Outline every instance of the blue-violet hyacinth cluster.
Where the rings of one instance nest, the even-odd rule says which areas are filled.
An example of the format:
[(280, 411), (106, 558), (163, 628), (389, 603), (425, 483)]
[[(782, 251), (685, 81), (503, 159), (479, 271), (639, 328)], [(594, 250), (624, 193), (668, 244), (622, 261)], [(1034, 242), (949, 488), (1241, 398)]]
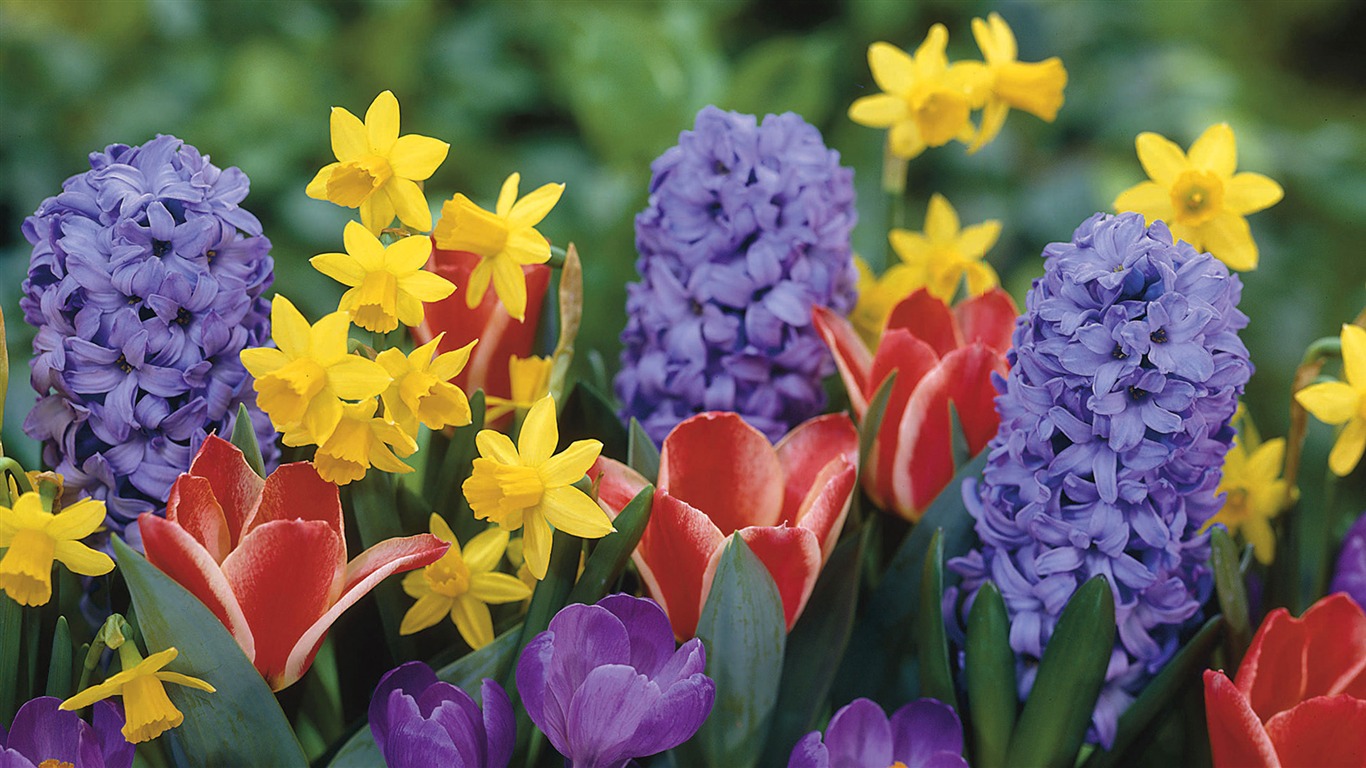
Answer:
[(1117, 638), (1089, 739), (1110, 746), (1118, 718), (1138, 689), (1174, 655), (1183, 629), (1195, 621), (1211, 586), (1208, 534), (1196, 534), (1220, 506), (1214, 494), (1234, 431), (1228, 426), (1252, 367), (1238, 334), (1248, 319), (1237, 307), (1242, 283), (1220, 261), (1172, 238), (1162, 221), (1146, 228), (1141, 214), (1094, 215), (1078, 228), (1071, 243), (1054, 243), (1045, 248), (1045, 275), (1034, 282), (1013, 335), (1009, 372), (996, 403), (1003, 421), (989, 451), (983, 482), (963, 492), (983, 547), (950, 563), (971, 593), (989, 578), (1000, 588), (1011, 616), (1010, 643), (1019, 660), (1019, 695), (1026, 696), (1039, 660), (1064, 606), (1079, 585), (1097, 574), (1106, 576), (1115, 594)]
[(159, 510), (174, 479), (187, 468), (200, 443), (209, 432), (229, 433), (239, 404), (247, 402), (268, 460), (275, 458), (270, 423), (256, 411), (250, 379), (239, 359), (240, 350), (269, 341), (269, 304), (261, 295), (273, 281), (273, 261), (258, 219), (238, 205), (248, 193), (248, 177), (237, 168), (219, 169), (194, 147), (163, 134), (138, 147), (115, 144), (90, 155), (91, 170), (67, 179), (59, 195), (46, 199), (22, 227), (33, 249), (21, 305), (27, 322), (38, 330), (33, 345), (31, 381), (40, 398), (24, 424), (26, 434), (43, 442), (44, 462), (62, 474), (69, 489), (106, 501), (108, 530), (120, 532), (142, 512)]
[(775, 441), (795, 425), (821, 412), (825, 402), (820, 380), (834, 371), (832, 358), (810, 323), (813, 303), (847, 314), (855, 304), (857, 277), (848, 236), (856, 220), (852, 170), (840, 166), (838, 153), (826, 147), (818, 130), (793, 113), (756, 118), (707, 106), (697, 115), (694, 130), (681, 132), (679, 143), (653, 162), (648, 207), (636, 217), (637, 269), (643, 281), (628, 286), (627, 325), (623, 333), (622, 370), (614, 383), (626, 417), (636, 417), (657, 443), (682, 419), (705, 410), (735, 411)]

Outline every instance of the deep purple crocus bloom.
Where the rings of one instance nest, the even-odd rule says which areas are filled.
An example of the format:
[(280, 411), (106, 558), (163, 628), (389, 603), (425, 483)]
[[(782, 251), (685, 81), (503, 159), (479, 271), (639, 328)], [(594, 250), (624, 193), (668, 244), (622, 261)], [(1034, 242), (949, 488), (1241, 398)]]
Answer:
[(820, 731), (812, 731), (796, 743), (790, 757), (788, 768), (884, 768), (891, 766), (910, 768), (967, 768), (968, 762), (962, 757), (963, 741), (961, 722), (952, 708), (934, 699), (922, 699), (903, 705), (889, 719), (880, 706), (866, 698), (859, 698), (842, 707), (830, 720), (823, 738)]
[(119, 706), (109, 701), (96, 702), (93, 708), (93, 726), (80, 718), (75, 712), (58, 710), (62, 699), (45, 696), (28, 701), (17, 711), (8, 734), (0, 725), (0, 768), (38, 768), (43, 765), (68, 764), (76, 768), (130, 768), (134, 757), (134, 745), (127, 742), (121, 734), (124, 718)]
[(551, 621), (548, 630), (537, 635), (524, 649), (517, 668), (517, 687), (529, 716), (573, 768), (604, 768), (624, 766), (630, 759), (652, 755), (675, 747), (692, 737), (711, 712), (715, 696), (715, 682), (704, 674), (706, 650), (696, 637), (676, 649), (672, 628), (663, 610), (651, 600), (616, 593), (593, 605), (573, 604), (563, 608)]
[(1356, 521), (1349, 531), (1343, 542), (1338, 558), (1335, 573), (1328, 593), (1345, 592), (1366, 611), (1366, 514), (1362, 514)]
[(427, 664), (414, 660), (385, 673), (375, 689), (368, 712), (371, 731), (389, 768), (427, 768), (431, 765), (476, 768), (504, 768), (509, 762), (515, 741), (515, 720), (509, 698), (500, 685), (491, 679), (484, 679), (481, 688), (482, 708), (463, 690), (439, 679)]

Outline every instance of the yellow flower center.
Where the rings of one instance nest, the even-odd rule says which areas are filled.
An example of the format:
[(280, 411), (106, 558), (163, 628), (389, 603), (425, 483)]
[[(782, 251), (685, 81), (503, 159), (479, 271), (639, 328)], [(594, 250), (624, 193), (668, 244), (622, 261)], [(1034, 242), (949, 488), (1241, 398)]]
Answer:
[(258, 402), (276, 424), (296, 424), (301, 422), (312, 399), (322, 391), (326, 384), (326, 370), (317, 361), (307, 358), (302, 358), (292, 362), (275, 372), (257, 379)]
[(500, 506), (510, 511), (527, 509), (539, 503), (544, 491), (544, 485), (540, 477), (538, 469), (534, 467), (498, 465), (493, 473), (503, 496)]
[(969, 103), (963, 95), (954, 91), (942, 88), (931, 88), (913, 97), (912, 102), (916, 123), (926, 144), (933, 147), (942, 146), (955, 138), (967, 123), (970, 113)]
[(175, 707), (169, 699), (162, 683), (154, 674), (141, 674), (124, 683), (122, 690), (126, 719), (122, 732), (127, 741), (134, 744), (154, 739), (166, 730), (179, 726), (184, 721), (183, 713)]
[(345, 207), (357, 207), (363, 202), (377, 189), (381, 187), (394, 176), (387, 158), (373, 155), (362, 160), (343, 163), (333, 171), (326, 184), (326, 192), (328, 200)]
[(38, 764), (37, 768), (74, 768), (74, 764), (67, 762), (61, 761), (55, 758), (51, 758), (43, 761)]
[(0, 588), (20, 605), (35, 606), (47, 604), (51, 597), (51, 571), (54, 558), (55, 542), (45, 531), (21, 528), (16, 533), (4, 557), (0, 559)]
[(1183, 172), (1173, 184), (1170, 194), (1172, 204), (1176, 212), (1176, 218), (1179, 223), (1194, 226), (1203, 224), (1211, 220), (1222, 210), (1223, 184), (1219, 177), (1209, 172), (1192, 170)]
[(353, 303), (355, 324), (373, 332), (387, 333), (397, 327), (396, 307), (397, 303), (398, 285), (396, 276), (385, 270), (366, 273), (361, 285), (357, 289)]
[(545, 489), (537, 468), (517, 465), (503, 465), (489, 459), (479, 458), (474, 460), (472, 472), (463, 487), (466, 498), (477, 518), (486, 519), (515, 528), (521, 526), (521, 513), (539, 503)]
[(908, 768), (904, 762), (899, 761), (895, 761), (889, 768)]
[(1250, 519), (1250, 494), (1246, 488), (1233, 488), (1227, 490), (1225, 503), (1220, 513), (1230, 524), (1237, 525)]
[(423, 576), (433, 592), (449, 598), (456, 598), (466, 593), (469, 589), (470, 575), (468, 568), (460, 557), (444, 557), (424, 569)]

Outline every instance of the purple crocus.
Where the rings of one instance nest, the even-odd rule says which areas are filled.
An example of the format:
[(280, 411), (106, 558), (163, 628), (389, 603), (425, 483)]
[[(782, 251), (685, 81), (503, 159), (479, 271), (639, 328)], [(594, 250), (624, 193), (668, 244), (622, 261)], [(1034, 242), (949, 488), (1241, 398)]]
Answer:
[(1141, 214), (1095, 215), (1078, 227), (1071, 242), (1048, 245), (1043, 276), (1034, 282), (1013, 336), (1008, 378), (997, 381), (1000, 428), (990, 444), (982, 482), (966, 484), (963, 495), (982, 545), (948, 565), (962, 577), (968, 607), (977, 589), (990, 578), (1001, 591), (1011, 618), (1010, 643), (1018, 658), (1018, 694), (1023, 699), (1032, 687), (1037, 666), (1065, 604), (1080, 584), (1096, 574), (1106, 576), (1114, 592), (1118, 636), (1088, 738), (1109, 747), (1120, 715), (1140, 689), (1170, 660), (1210, 592), (1209, 537), (1198, 532), (1220, 505), (1214, 494), (1233, 434), (1229, 423), (1252, 367), (1238, 333), (1248, 320), (1237, 308), (1242, 283), (1218, 260), (1174, 239), (1163, 222), (1147, 226)]
[(562, 609), (550, 622), (549, 629), (533, 638), (523, 651), (517, 667), (517, 687), (529, 716), (573, 768), (604, 768), (624, 766), (630, 759), (649, 756), (677, 746), (692, 737), (711, 712), (715, 696), (715, 682), (704, 674), (706, 650), (696, 637), (676, 649), (673, 632), (665, 612), (653, 601), (617, 593), (593, 605), (573, 604)]
[(509, 698), (500, 685), (491, 679), (484, 679), (481, 686), (482, 710), (469, 694), (454, 685), (439, 680), (429, 666), (419, 660), (400, 665), (383, 676), (376, 688), (369, 707), (369, 727), (389, 768), (426, 768), (430, 766), (467, 766), (471, 768), (504, 768), (509, 762), (515, 742), (515, 721)]
[(1366, 513), (1358, 518), (1345, 537), (1338, 558), (1335, 573), (1328, 593), (1345, 592), (1360, 606), (1366, 611)]
[(967, 768), (968, 762), (962, 757), (963, 741), (961, 722), (952, 708), (934, 699), (922, 699), (903, 705), (889, 718), (877, 704), (866, 698), (859, 698), (842, 707), (830, 720), (823, 738), (820, 731), (812, 731), (796, 743), (789, 759), (789, 768), (864, 768), (894, 766), (901, 768)]
[(69, 765), (75, 768), (130, 768), (134, 757), (134, 746), (126, 741), (121, 732), (125, 721), (119, 706), (109, 701), (96, 702), (93, 708), (93, 726), (80, 718), (75, 712), (59, 710), (60, 698), (45, 696), (28, 701), (18, 709), (8, 734), (0, 725), (0, 768), (37, 768), (48, 765)]
[(30, 377), (39, 399), (23, 426), (29, 436), (43, 443), (43, 461), (63, 475), (68, 489), (106, 501), (106, 529), (139, 541), (133, 521), (139, 513), (159, 510), (175, 477), (184, 470), (206, 434), (230, 434), (239, 403), (247, 405), (268, 465), (278, 457), (271, 423), (255, 407), (250, 379), (238, 356), (243, 347), (263, 345), (269, 338), (269, 305), (262, 295), (274, 279), (270, 247), (256, 218), (239, 206), (249, 190), (247, 177), (238, 169), (219, 170), (193, 147), (164, 134), (136, 148), (117, 144), (90, 155), (91, 170), (67, 179), (60, 194), (44, 201), (22, 227), (33, 249), (21, 304), (26, 321), (36, 329)]
[(826, 147), (818, 130), (793, 113), (756, 118), (708, 106), (698, 113), (693, 131), (682, 131), (679, 142), (653, 162), (648, 207), (636, 217), (637, 269), (643, 280), (628, 286), (627, 325), (622, 334), (622, 370), (614, 382), (626, 417), (636, 417), (657, 444), (681, 420), (705, 410), (736, 411), (775, 442), (793, 427), (821, 412), (825, 402), (821, 380), (834, 371), (833, 359), (810, 322), (813, 304), (847, 314), (855, 304), (857, 273), (853, 265), (849, 237), (856, 218), (851, 170), (840, 166), (838, 153)]

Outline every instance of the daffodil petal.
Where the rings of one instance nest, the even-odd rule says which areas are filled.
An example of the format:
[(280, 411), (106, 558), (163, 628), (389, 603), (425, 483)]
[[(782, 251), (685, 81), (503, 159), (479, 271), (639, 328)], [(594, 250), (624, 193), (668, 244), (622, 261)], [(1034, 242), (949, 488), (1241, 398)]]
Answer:
[(1346, 380), (1360, 393), (1366, 392), (1366, 330), (1354, 324), (1345, 324), (1342, 328), (1340, 335), (1345, 376)]
[(1191, 146), (1188, 155), (1191, 166), (1198, 169), (1209, 170), (1224, 179), (1232, 176), (1236, 168), (1236, 138), (1230, 126), (1226, 122), (1210, 126)]
[(421, 271), (430, 259), (432, 252), (432, 241), (430, 237), (410, 236), (399, 240), (386, 248), (384, 252), (384, 258), (389, 270), (395, 274), (402, 276)]
[(988, 220), (981, 223), (964, 228), (959, 235), (958, 239), (959, 249), (964, 257), (975, 260), (981, 258), (998, 240), (1001, 230), (1001, 222), (994, 220)]
[(271, 326), (272, 337), (278, 348), (292, 359), (308, 356), (310, 347), (310, 327), (307, 321), (292, 303), (282, 295), (277, 294), (272, 301)]
[(1283, 196), (1283, 189), (1277, 182), (1261, 174), (1247, 172), (1234, 175), (1224, 186), (1224, 205), (1228, 210), (1241, 215), (1253, 213), (1267, 208), (1279, 202)]
[(455, 599), (451, 609), (451, 617), (462, 637), (469, 646), (474, 649), (482, 648), (492, 642), (494, 637), (490, 612), (486, 605), (467, 594)]
[(1349, 475), (1359, 462), (1366, 448), (1366, 420), (1359, 417), (1349, 421), (1339, 436), (1333, 447), (1329, 457), (1329, 467), (1336, 476), (1343, 477)]
[(1331, 425), (1342, 424), (1357, 414), (1361, 404), (1361, 394), (1350, 385), (1342, 382), (1322, 382), (1302, 389), (1295, 393), (1295, 400), (1318, 420)]
[(1258, 250), (1246, 219), (1239, 215), (1225, 210), (1210, 221), (1199, 227), (1200, 238), (1204, 249), (1226, 264), (1231, 269), (1239, 271), (1248, 271), (1256, 268), (1258, 261)]
[(991, 98), (985, 104), (982, 113), (980, 126), (974, 139), (968, 149), (968, 154), (973, 154), (995, 138), (1002, 129), (1010, 110), (1009, 105), (1001, 99)]
[(495, 206), (495, 212), (497, 216), (505, 218), (509, 216), (516, 201), (520, 182), (520, 174), (515, 172), (507, 177), (501, 187)]
[[(348, 313), (339, 311), (327, 314), (311, 327), (309, 334), (309, 343), (307, 355), (315, 360), (321, 365), (327, 367), (348, 356), (348, 332), (352, 321)], [(302, 354), (294, 357), (302, 357)]]
[(1175, 143), (1156, 133), (1145, 132), (1139, 134), (1136, 140), (1136, 151), (1141, 165), (1152, 180), (1166, 187), (1170, 187), (1180, 173), (1188, 169), (1190, 165), (1183, 151)]
[(483, 258), (474, 268), (471, 272), (466, 292), (466, 302), (468, 308), (473, 309), (479, 306), (486, 292), (490, 282), (492, 270), (489, 259)]
[(69, 711), (82, 709), (91, 705), (98, 701), (115, 696), (121, 693), (124, 680), (117, 680), (118, 674), (101, 683), (86, 689), (65, 700), (59, 705), (59, 709)]
[(525, 317), (527, 294), (524, 274), (520, 266), (507, 256), (503, 255), (491, 259), (492, 279), (495, 291), (510, 316), (519, 321), (523, 321)]
[(523, 551), (526, 565), (538, 581), (544, 579), (547, 571), (552, 542), (552, 530), (544, 515), (539, 513), (531, 513), (524, 516)]
[(83, 499), (61, 509), (46, 526), (46, 533), (55, 540), (74, 540), (81, 539), (95, 532), (105, 520), (106, 510), (104, 502), (94, 499)]
[(310, 264), (320, 273), (345, 285), (354, 287), (360, 285), (366, 274), (365, 270), (358, 264), (356, 259), (348, 254), (338, 253), (323, 253), (310, 258)]
[(395, 207), (389, 196), (385, 187), (381, 187), (368, 196), (359, 206), (362, 222), (367, 229), (376, 235), (391, 224), (395, 217)]
[(334, 170), (341, 165), (335, 162), (327, 165), (318, 171), (306, 187), (305, 191), (307, 196), (314, 199), (323, 200), (327, 200), (326, 185)]
[(424, 575), (424, 568), (406, 573), (401, 581), (401, 585), (405, 593), (410, 597), (418, 599), (432, 593), (430, 586)]
[(396, 176), (421, 182), (429, 178), (448, 156), (450, 144), (434, 138), (415, 134), (410, 134), (398, 137), (390, 152), (390, 166)]
[(603, 510), (588, 496), (576, 488), (571, 487), (547, 488), (541, 500), (541, 508), (546, 519), (558, 529), (575, 536), (591, 539), (601, 538), (614, 530), (612, 523)]
[(1253, 553), (1257, 560), (1264, 565), (1269, 565), (1274, 561), (1276, 539), (1270, 524), (1266, 519), (1259, 518), (1250, 520), (1241, 527), (1241, 532), (1245, 540), (1253, 546)]
[(471, 575), (469, 596), (488, 604), (502, 604), (521, 601), (531, 596), (531, 589), (516, 577), (501, 573), (476, 573)]
[(1167, 221), (1173, 219), (1174, 210), (1171, 203), (1170, 190), (1154, 181), (1144, 181), (1120, 193), (1114, 201), (1114, 209), (1118, 212), (1141, 212), (1148, 220), (1159, 219)]
[(540, 475), (543, 483), (548, 487), (572, 485), (585, 475), (601, 453), (602, 444), (599, 440), (577, 440), (560, 453), (546, 460), (540, 467)]
[(383, 156), (388, 156), (399, 135), (400, 115), (399, 103), (391, 91), (385, 90), (374, 99), (367, 110), (364, 122), (369, 148), (372, 153)]
[[(435, 302), (446, 298), (455, 292), (455, 286), (450, 281), (434, 273), (419, 270), (400, 279), (399, 284), (402, 291), (420, 302)], [(421, 311), (419, 306), (419, 316)]]
[(905, 159), (912, 159), (922, 153), (926, 147), (926, 143), (914, 121), (908, 119), (897, 122), (890, 127), (888, 138), (890, 149), (895, 156)]
[(357, 161), (369, 154), (365, 125), (352, 113), (341, 107), (333, 107), (330, 116), (331, 143), (333, 152), (338, 161), (342, 163)]
[(518, 437), (518, 452), (527, 466), (540, 466), (551, 458), (558, 443), (558, 428), (556, 419), (555, 402), (549, 397), (545, 397), (535, 403), (530, 409), (524, 421)]
[(932, 74), (944, 71), (947, 67), (947, 59), (945, 55), (948, 36), (947, 27), (941, 23), (935, 23), (930, 29), (926, 37), (914, 54), (914, 61), (919, 74)]
[(886, 94), (874, 94), (856, 99), (849, 107), (848, 116), (851, 121), (867, 127), (878, 128), (886, 128), (908, 116), (908, 105), (903, 98)]
[(476, 445), (482, 458), (488, 459), (504, 465), (518, 465), (522, 463), (516, 448), (509, 437), (494, 430), (485, 429), (480, 431), (476, 436)]
[(438, 624), (451, 610), (453, 602), (451, 598), (433, 593), (428, 593), (416, 601), (405, 614), (400, 624), (400, 635), (411, 635)]
[(889, 94), (903, 94), (909, 91), (914, 83), (914, 61), (910, 54), (889, 43), (879, 41), (870, 45), (867, 52), (867, 57), (870, 71), (875, 82), (882, 91)]
[(496, 527), (492, 527), (474, 536), (462, 549), (461, 555), (466, 565), (472, 573), (484, 573), (492, 570), (503, 556), (509, 540), (509, 533)]
[(923, 231), (930, 242), (942, 242), (950, 240), (957, 235), (960, 227), (960, 220), (954, 208), (942, 194), (934, 193), (931, 198), (928, 207)]
[(513, 204), (507, 216), (509, 228), (518, 228), (533, 227), (542, 221), (559, 201), (565, 188), (564, 184), (549, 183), (541, 186)]
[(390, 383), (393, 379), (382, 366), (375, 362), (356, 355), (349, 355), (327, 368), (329, 386), (339, 397), (350, 400), (361, 400), (378, 396)]
[(241, 351), (239, 358), (244, 366), (252, 376), (258, 379), (276, 371), (288, 364), (289, 359), (280, 349), (263, 347), (261, 348), (248, 348)]
[(387, 193), (398, 217), (403, 224), (417, 231), (426, 232), (432, 228), (431, 212), (421, 188), (415, 182), (408, 179), (395, 176), (385, 186), (383, 191)]
[(216, 692), (214, 686), (201, 679), (171, 671), (162, 671), (155, 673), (157, 679), (179, 685), (211, 693)]
[(68, 541), (60, 540), (55, 543), (54, 550), (54, 559), (62, 563), (74, 573), (86, 576), (98, 576), (106, 574), (112, 571), (114, 567), (114, 562), (109, 556), (76, 541)]

